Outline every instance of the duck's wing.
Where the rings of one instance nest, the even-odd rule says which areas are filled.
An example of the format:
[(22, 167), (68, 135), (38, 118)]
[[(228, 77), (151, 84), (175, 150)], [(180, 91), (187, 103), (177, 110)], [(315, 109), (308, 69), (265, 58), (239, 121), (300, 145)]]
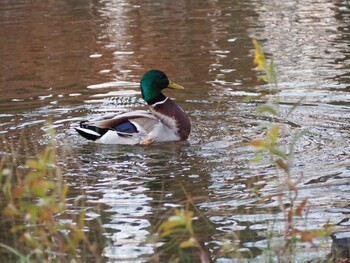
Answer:
[(159, 123), (159, 119), (151, 113), (147, 111), (133, 111), (131, 112), (125, 113), (115, 116), (110, 115), (97, 118), (93, 119), (89, 121), (83, 121), (80, 123), (80, 127), (75, 128), (79, 134), (89, 140), (95, 141), (102, 138), (106, 133), (110, 131), (114, 131), (119, 136), (124, 137), (128, 137), (136, 135), (145, 135), (151, 132), (156, 124)]

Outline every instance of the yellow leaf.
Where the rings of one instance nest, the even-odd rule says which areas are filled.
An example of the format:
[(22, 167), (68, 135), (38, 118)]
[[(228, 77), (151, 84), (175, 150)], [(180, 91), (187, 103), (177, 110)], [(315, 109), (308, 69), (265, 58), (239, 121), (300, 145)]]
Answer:
[(277, 166), (278, 167), (282, 169), (287, 173), (289, 173), (289, 167), (283, 159), (277, 159), (275, 162)]
[(165, 236), (170, 235), (174, 233), (181, 232), (187, 232), (191, 234), (193, 234), (192, 222), (193, 212), (191, 211), (186, 210), (182, 209), (180, 210), (176, 209), (175, 211), (175, 215), (171, 216), (159, 226), (158, 231), (162, 236)]
[(297, 187), (293, 182), (288, 179), (285, 181), (287, 182), (287, 186), (288, 186), (290, 190), (297, 191)]
[(191, 211), (186, 210), (185, 213), (185, 220), (186, 230), (192, 235), (194, 231), (193, 232), (192, 222), (192, 218), (194, 213)]
[(250, 145), (251, 146), (257, 148), (264, 148), (266, 145), (265, 141), (260, 139), (255, 139), (257, 140), (254, 140), (249, 143)]
[(184, 228), (173, 228), (171, 229), (165, 230), (160, 234), (162, 238), (163, 237), (164, 237), (178, 233), (182, 233), (186, 232), (184, 230)]
[(181, 242), (179, 246), (180, 246), (180, 248), (198, 247), (199, 247), (199, 245), (197, 241), (194, 237), (189, 238), (188, 240)]
[(42, 168), (40, 163), (36, 160), (27, 160), (26, 162), (26, 166), (27, 166), (32, 169), (35, 169), (40, 170)]
[(271, 144), (275, 144), (280, 133), (280, 126), (277, 124), (272, 125), (268, 130), (267, 135), (267, 136), (271, 142)]
[(253, 44), (255, 48), (255, 50), (254, 63), (258, 66), (258, 70), (262, 70), (259, 68), (266, 68), (266, 61), (265, 56), (261, 48), (261, 47), (257, 41), (258, 40), (253, 39)]
[(180, 221), (170, 221), (169, 219), (165, 221), (160, 225), (160, 226), (158, 230), (159, 232), (162, 231), (166, 231), (177, 227), (185, 225), (184, 224), (184, 223)]

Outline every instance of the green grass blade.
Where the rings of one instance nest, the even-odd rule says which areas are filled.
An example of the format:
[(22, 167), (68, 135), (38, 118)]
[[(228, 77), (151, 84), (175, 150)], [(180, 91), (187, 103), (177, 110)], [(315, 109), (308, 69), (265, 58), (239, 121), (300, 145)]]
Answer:
[(0, 247), (2, 247), (19, 258), (19, 261), (18, 262), (22, 263), (26, 263), (30, 261), (27, 261), (26, 257), (19, 252), (15, 249), (14, 248), (7, 245), (3, 243), (0, 243)]

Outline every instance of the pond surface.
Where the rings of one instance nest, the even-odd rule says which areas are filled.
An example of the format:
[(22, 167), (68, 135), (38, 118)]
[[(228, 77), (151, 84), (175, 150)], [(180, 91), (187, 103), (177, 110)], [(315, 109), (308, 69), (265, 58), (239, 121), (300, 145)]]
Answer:
[[(267, 164), (254, 164), (249, 162), (255, 155), (247, 145), (250, 140), (261, 137), (263, 130), (256, 125), (265, 120), (256, 111), (257, 103), (244, 101), (245, 95), (256, 96), (266, 92), (267, 86), (258, 81), (254, 70), (252, 37), (258, 39), (267, 53), (273, 56), (279, 76), (281, 110), (287, 113), (297, 101), (301, 103), (289, 118), (286, 127), (286, 141), (296, 132), (308, 130), (296, 146), (293, 180), (298, 181), (298, 201), (309, 198), (307, 221), (301, 220), (295, 224), (310, 230), (321, 228), (325, 223), (336, 224), (346, 231), (350, 210), (350, 9), (346, 1), (314, 0), (299, 1), (287, 0), (148, 1), (106, 0), (63, 0), (59, 1), (1, 0), (0, 11), (0, 155), (10, 155), (14, 158), (33, 157), (47, 144), (47, 131), (52, 125), (57, 131), (57, 148), (67, 153), (61, 162), (64, 177), (70, 186), (70, 203), (80, 198), (86, 198), (87, 221), (98, 218), (102, 221), (107, 241), (103, 252), (110, 262), (147, 262), (155, 252), (155, 245), (148, 240), (165, 213), (175, 207), (184, 206), (190, 198), (202, 216), (194, 220), (198, 234), (213, 262), (231, 262), (237, 255), (222, 251), (223, 244), (236, 244), (241, 257), (260, 263), (262, 250), (268, 245), (266, 239), (271, 230), (282, 234), (284, 227), (283, 215), (274, 197), (262, 204), (263, 197), (275, 193), (279, 171)], [(152, 68), (163, 69), (174, 82), (185, 86), (185, 91), (168, 91), (166, 95), (174, 97), (190, 116), (193, 128), (188, 142), (152, 145), (148, 147), (110, 146), (88, 143), (76, 134), (73, 127), (82, 119), (103, 114), (145, 108), (139, 92), (138, 84), (143, 73)], [(302, 243), (297, 254), (298, 262), (318, 258), (325, 258), (330, 251), (332, 239), (321, 240), (314, 246)]]

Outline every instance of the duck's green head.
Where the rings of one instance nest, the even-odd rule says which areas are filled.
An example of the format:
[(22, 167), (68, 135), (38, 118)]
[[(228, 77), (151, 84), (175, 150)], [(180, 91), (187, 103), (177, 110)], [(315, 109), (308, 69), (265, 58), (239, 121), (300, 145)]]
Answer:
[(142, 93), (143, 98), (146, 102), (146, 103), (150, 105), (163, 100), (166, 98), (162, 93), (162, 90), (166, 88), (177, 89), (184, 89), (183, 87), (177, 84), (176, 84), (169, 80), (165, 73), (159, 70), (151, 70), (144, 74), (144, 75), (141, 80), (140, 84), (140, 88)]

